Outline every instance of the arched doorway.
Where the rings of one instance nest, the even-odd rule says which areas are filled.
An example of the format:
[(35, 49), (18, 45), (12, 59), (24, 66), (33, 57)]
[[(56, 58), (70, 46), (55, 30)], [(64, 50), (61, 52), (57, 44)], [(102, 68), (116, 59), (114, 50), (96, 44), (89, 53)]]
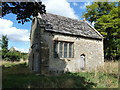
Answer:
[(80, 63), (81, 61), (80, 68), (81, 70), (85, 70), (85, 54), (81, 54), (80, 57)]

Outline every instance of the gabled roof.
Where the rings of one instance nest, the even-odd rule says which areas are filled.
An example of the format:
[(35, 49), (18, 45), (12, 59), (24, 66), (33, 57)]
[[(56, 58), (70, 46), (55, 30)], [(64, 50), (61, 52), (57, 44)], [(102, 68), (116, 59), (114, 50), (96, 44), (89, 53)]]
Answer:
[(81, 36), (86, 37), (98, 39), (102, 39), (103, 38), (101, 34), (96, 30), (91, 25), (85, 21), (81, 21), (76, 19), (73, 19), (61, 16), (48, 13), (47, 14), (41, 15), (41, 18), (46, 21), (46, 25), (45, 28), (46, 28), (45, 30), (47, 31), (59, 33), (73, 35)]

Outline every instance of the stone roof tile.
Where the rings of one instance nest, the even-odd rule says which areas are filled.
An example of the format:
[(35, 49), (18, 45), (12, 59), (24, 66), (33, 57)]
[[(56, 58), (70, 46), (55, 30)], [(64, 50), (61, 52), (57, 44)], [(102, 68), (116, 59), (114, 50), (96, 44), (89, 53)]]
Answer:
[(68, 18), (63, 16), (56, 15), (48, 13), (47, 14), (41, 15), (42, 19), (46, 21), (46, 31), (48, 31), (60, 33), (66, 34), (75, 35), (93, 38), (101, 39), (103, 38), (97, 31), (92, 28), (92, 26), (90, 26), (87, 22), (75, 19)]

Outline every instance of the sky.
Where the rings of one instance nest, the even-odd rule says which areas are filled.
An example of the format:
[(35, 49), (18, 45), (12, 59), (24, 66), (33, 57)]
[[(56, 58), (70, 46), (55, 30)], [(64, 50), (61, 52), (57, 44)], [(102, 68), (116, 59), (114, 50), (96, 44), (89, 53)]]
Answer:
[[(30, 43), (29, 37), (31, 28), (31, 22), (28, 22), (22, 25), (23, 24), (17, 23), (16, 16), (12, 14), (9, 14), (7, 15), (2, 18), (0, 18), (0, 39), (2, 35), (7, 35), (9, 40), (8, 47), (8, 48), (15, 47), (16, 50), (23, 52), (27, 52), (29, 51)], [(86, 11), (86, 7), (87, 5), (91, 5), (93, 3), (89, 2), (78, 2), (77, 0), (73, 2), (74, 1), (64, 0), (42, 0), (42, 3), (45, 4), (46, 8), (46, 11), (49, 13), (55, 14), (67, 17), (76, 19), (83, 20), (82, 15), (82, 13)]]

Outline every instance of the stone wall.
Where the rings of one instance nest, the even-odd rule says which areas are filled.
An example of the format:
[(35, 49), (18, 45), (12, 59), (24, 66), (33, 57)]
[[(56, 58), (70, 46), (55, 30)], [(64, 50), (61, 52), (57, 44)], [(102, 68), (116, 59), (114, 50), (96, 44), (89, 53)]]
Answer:
[[(80, 63), (81, 63), (80, 59), (80, 55), (84, 54), (85, 56), (85, 70), (89, 71), (90, 70), (94, 69), (98, 66), (103, 65), (104, 61), (103, 46), (103, 42), (102, 40), (98, 40), (86, 38), (77, 37), (65, 35), (54, 33), (48, 32), (44, 32), (44, 29), (42, 34), (42, 36), (41, 34), (43, 44), (46, 44), (49, 50), (49, 54), (45, 55), (44, 54), (42, 58), (47, 57), (49, 57), (48, 63), (49, 69), (49, 71), (58, 72), (64, 72), (68, 71), (72, 72), (76, 72), (83, 71), (80, 68)], [(72, 58), (54, 58), (54, 54), (53, 49), (54, 51), (54, 40), (60, 41), (73, 42), (75, 43), (73, 43), (73, 47), (74, 53), (73, 51), (74, 57)], [(44, 45), (41, 46), (44, 47)], [(42, 52), (41, 53), (42, 55)]]
[[(81, 62), (80, 57), (83, 53), (85, 56), (85, 70), (88, 71), (96, 68), (96, 67), (104, 64), (103, 44), (103, 40), (92, 39), (88, 38), (79, 37), (68, 35), (61, 34), (55, 33), (50, 32), (45, 30), (44, 25), (42, 22), (41, 25), (39, 20), (39, 23), (37, 18), (33, 21), (31, 33), (30, 40), (31, 45), (30, 43), (29, 61), (29, 66), (33, 71), (37, 72), (42, 71), (43, 75), (44, 73), (53, 72), (58, 72), (56, 73), (63, 72), (68, 72), (66, 71), (73, 72), (78, 72), (82, 71), (80, 68)], [(58, 41), (73, 42), (73, 58), (54, 58), (54, 41)]]

